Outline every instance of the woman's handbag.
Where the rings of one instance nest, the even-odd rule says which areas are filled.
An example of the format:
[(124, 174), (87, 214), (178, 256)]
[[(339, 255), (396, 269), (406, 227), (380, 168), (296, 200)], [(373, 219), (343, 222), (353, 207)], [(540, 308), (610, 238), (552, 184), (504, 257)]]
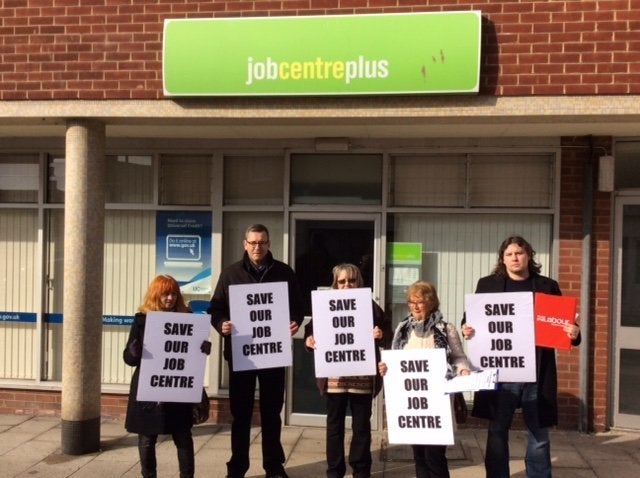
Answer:
[(210, 407), (209, 397), (208, 397), (204, 388), (203, 387), (201, 402), (193, 404), (193, 424), (196, 425), (204, 423), (209, 419)]
[(462, 392), (454, 393), (453, 403), (455, 418), (457, 424), (461, 424), (466, 423), (468, 412), (467, 405), (464, 396)]

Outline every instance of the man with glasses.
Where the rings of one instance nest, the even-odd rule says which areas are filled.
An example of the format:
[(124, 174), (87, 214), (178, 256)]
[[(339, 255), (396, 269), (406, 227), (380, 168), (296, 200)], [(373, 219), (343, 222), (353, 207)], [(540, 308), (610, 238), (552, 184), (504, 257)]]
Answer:
[(232, 455), (227, 464), (227, 476), (231, 478), (242, 478), (249, 469), (249, 454), (251, 421), (253, 410), (256, 381), (259, 385), (260, 415), (261, 419), (263, 466), (266, 472), (266, 478), (288, 477), (283, 466), (285, 457), (281, 442), (281, 422), (280, 413), (283, 405), (285, 385), (285, 367), (280, 367), (243, 371), (234, 371), (232, 362), (231, 341), (232, 322), (230, 318), (229, 293), (229, 285), (271, 282), (284, 282), (288, 283), (289, 299), (289, 329), (292, 336), (296, 333), (303, 319), (301, 296), (294, 271), (286, 264), (274, 259), (269, 249), (270, 244), (268, 228), (261, 224), (256, 224), (249, 227), (245, 233), (243, 259), (222, 270), (208, 310), (213, 326), (224, 338), (224, 357), (229, 365), (229, 395), (232, 418), (231, 441)]

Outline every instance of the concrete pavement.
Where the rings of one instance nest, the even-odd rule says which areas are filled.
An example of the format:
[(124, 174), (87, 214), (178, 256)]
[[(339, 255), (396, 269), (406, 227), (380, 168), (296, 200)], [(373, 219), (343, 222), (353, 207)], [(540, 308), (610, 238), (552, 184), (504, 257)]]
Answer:
[[(48, 478), (67, 477), (81, 478), (124, 477), (131, 478), (139, 476), (137, 436), (126, 432), (121, 421), (103, 420), (101, 427), (101, 451), (81, 456), (62, 455), (60, 451), (60, 419), (53, 417), (37, 417), (14, 415), (0, 415), (0, 477), (44, 477)], [(551, 439), (555, 478), (640, 478), (640, 433), (614, 431), (598, 434), (580, 434), (576, 432), (553, 431)], [(295, 427), (283, 427), (282, 439), (287, 457), (286, 468), (290, 478), (308, 478), (323, 477), (325, 469), (324, 440), (324, 429)], [(229, 456), (230, 434), (228, 426), (207, 423), (194, 428), (197, 477), (223, 478), (226, 471), (225, 463)], [(448, 449), (448, 454), (452, 478), (484, 478), (483, 455), (486, 432), (482, 429), (464, 428), (457, 431), (456, 444)], [(374, 433), (372, 449), (374, 461), (372, 472), (374, 478), (409, 478), (415, 476), (409, 447), (386, 445), (384, 432)], [(163, 437), (157, 447), (159, 478), (178, 477), (176, 452), (170, 437)], [(511, 471), (513, 477), (525, 478), (523, 459), (526, 441), (526, 433), (514, 430), (511, 434)], [(262, 477), (259, 429), (255, 427), (252, 431), (251, 466), (247, 478)]]

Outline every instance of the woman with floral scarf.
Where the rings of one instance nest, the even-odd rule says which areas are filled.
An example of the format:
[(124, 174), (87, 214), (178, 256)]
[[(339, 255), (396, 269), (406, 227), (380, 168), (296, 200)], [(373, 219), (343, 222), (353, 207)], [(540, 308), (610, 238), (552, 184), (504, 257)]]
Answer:
[[(457, 375), (469, 375), (471, 366), (463, 350), (459, 335), (454, 325), (445, 321), (439, 309), (440, 304), (435, 287), (431, 284), (421, 280), (410, 285), (406, 292), (407, 302), (410, 313), (396, 328), (392, 341), (392, 349), (442, 348), (446, 349), (448, 365), (447, 379)], [(446, 456), (446, 445), (412, 445), (416, 474), (416, 478), (449, 478), (448, 462)], [(387, 372), (386, 364), (379, 362), (379, 370), (382, 376)]]

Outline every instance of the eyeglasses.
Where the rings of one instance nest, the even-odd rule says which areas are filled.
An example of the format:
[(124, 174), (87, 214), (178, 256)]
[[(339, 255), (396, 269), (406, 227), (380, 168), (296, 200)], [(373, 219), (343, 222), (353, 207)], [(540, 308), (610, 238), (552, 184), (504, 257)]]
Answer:
[(245, 241), (246, 243), (247, 244), (252, 247), (262, 247), (268, 244), (270, 242), (268, 241)]
[(347, 283), (347, 282), (350, 284), (355, 284), (357, 283), (357, 279), (353, 278), (351, 279), (341, 279), (337, 280), (337, 283), (341, 285), (343, 285)]
[(416, 306), (421, 307), (419, 306), (424, 306), (428, 303), (425, 301), (409, 301), (407, 302), (408, 306)]

